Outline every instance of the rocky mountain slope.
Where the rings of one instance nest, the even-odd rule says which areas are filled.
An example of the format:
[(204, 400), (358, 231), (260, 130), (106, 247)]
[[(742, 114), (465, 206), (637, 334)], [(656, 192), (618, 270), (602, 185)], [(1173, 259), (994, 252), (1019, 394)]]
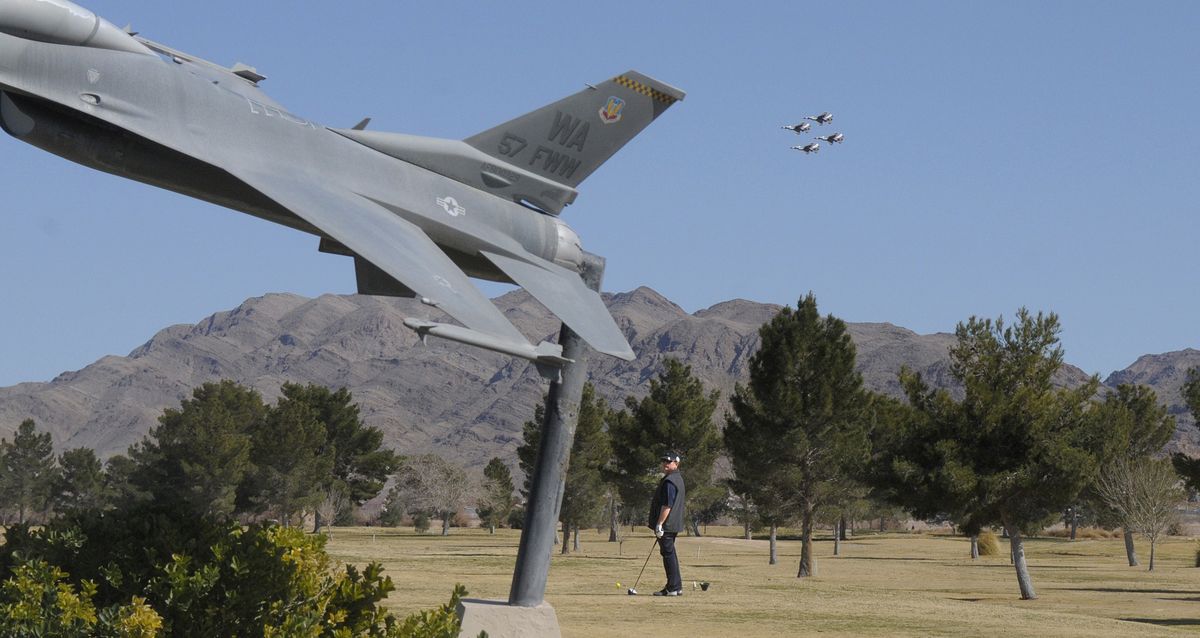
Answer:
[[(90, 446), (103, 457), (122, 452), (145, 435), (165, 408), (176, 406), (200, 383), (228, 378), (256, 388), (271, 402), (284, 381), (349, 387), (360, 404), (365, 422), (384, 430), (386, 443), (403, 453), (435, 451), (462, 462), (481, 465), (493, 456), (514, 457), (523, 422), (530, 418), (547, 385), (525, 361), (432, 338), (425, 346), (402, 323), (405, 316), (433, 317), (438, 313), (412, 300), (328, 295), (313, 299), (287, 294), (268, 294), (196, 323), (166, 328), (125, 357), (108, 356), (78, 371), (66, 372), (51, 381), (0, 388), (0, 436), (9, 436), (21, 419), (30, 418), (52, 433), (57, 449)], [(611, 311), (633, 346), (638, 358), (630, 362), (594, 355), (589, 372), (600, 393), (618, 406), (626, 396), (641, 397), (667, 357), (684, 360), (703, 381), (727, 397), (736, 383), (746, 379), (749, 360), (759, 343), (757, 331), (780, 307), (742, 300), (727, 301), (690, 315), (651, 289), (641, 288), (604, 297)], [(919, 371), (935, 385), (950, 385), (947, 352), (954, 338), (949, 334), (920, 335), (890, 324), (849, 324), (859, 352), (859, 366), (869, 387), (896, 395), (896, 373), (903, 364)], [(1129, 382), (1151, 384), (1182, 422), (1172, 447), (1192, 449), (1196, 438), (1178, 392), (1188, 366), (1200, 366), (1200, 350), (1146, 356), (1105, 381), (1110, 384)], [(534, 341), (556, 337), (559, 323), (522, 290), (499, 297), (496, 302), (509, 319)], [(1074, 385), (1087, 377), (1069, 365), (1059, 376), (1059, 383)]]

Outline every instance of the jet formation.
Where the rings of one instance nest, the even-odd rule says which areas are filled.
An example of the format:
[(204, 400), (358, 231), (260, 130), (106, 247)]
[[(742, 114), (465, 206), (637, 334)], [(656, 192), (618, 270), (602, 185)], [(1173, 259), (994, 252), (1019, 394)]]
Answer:
[[(817, 115), (804, 117), (804, 121), (795, 124), (785, 125), (780, 128), (789, 130), (798, 135), (808, 132), (813, 128), (809, 121), (822, 125), (833, 121), (833, 114), (829, 112), (823, 112)], [(806, 144), (792, 146), (789, 148), (809, 154), (818, 153), (821, 147), (820, 143), (815, 140)], [(844, 139), (843, 133), (833, 133), (828, 135), (814, 137), (815, 139), (834, 144), (842, 143)]]
[(353, 258), (359, 294), (417, 297), (431, 313), (445, 314), (462, 325), (432, 321), (441, 317), (410, 316), (403, 322), (423, 339), (431, 335), (527, 359), (553, 379), (567, 360), (560, 345), (544, 341), (535, 346), (470, 282), (471, 277), (521, 286), (598, 352), (629, 361), (636, 356), (599, 296), (579, 276), (586, 258), (578, 235), (558, 215), (576, 199), (578, 184), (685, 94), (681, 90), (632, 70), (460, 141), (366, 130), (369, 118), (350, 128), (327, 127), (298, 115), (273, 100), (260, 87), (266, 76), (240, 62), (229, 69), (119, 28), (69, 0), (0, 0), (0, 128), (19, 140), (85, 166), (220, 205), (315, 236), (321, 252)]

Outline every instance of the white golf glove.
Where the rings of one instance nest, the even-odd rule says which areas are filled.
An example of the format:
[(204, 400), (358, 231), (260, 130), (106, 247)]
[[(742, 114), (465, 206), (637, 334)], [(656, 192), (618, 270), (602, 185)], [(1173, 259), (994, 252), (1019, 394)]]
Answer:
[(654, 531), (656, 538), (662, 538), (664, 535), (664, 531), (662, 525), (657, 524)]

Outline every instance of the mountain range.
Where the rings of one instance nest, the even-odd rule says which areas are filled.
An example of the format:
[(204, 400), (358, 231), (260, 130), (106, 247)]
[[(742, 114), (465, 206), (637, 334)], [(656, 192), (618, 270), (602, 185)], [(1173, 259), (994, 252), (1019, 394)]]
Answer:
[[(48, 382), (28, 382), (0, 389), (0, 436), (8, 438), (22, 420), (32, 417), (41, 430), (51, 432), (57, 450), (89, 446), (103, 458), (123, 452), (146, 435), (166, 407), (176, 407), (201, 383), (229, 378), (259, 390), (267, 401), (275, 400), (284, 381), (350, 388), (366, 423), (384, 431), (386, 444), (404, 454), (435, 452), (469, 466), (483, 466), (492, 456), (514, 459), (524, 421), (529, 419), (548, 386), (527, 361), (432, 338), (424, 345), (402, 322), (408, 316), (442, 319), (436, 311), (414, 300), (350, 295), (325, 295), (314, 299), (291, 294), (266, 294), (193, 324), (166, 327), (126, 356), (107, 356), (78, 371), (65, 372)], [(642, 397), (666, 358), (676, 358), (691, 366), (694, 374), (721, 393), (720, 419), (735, 383), (747, 381), (749, 361), (759, 344), (758, 331), (781, 307), (739, 299), (723, 302), (691, 314), (651, 289), (643, 287), (629, 292), (604, 295), (606, 304), (633, 347), (637, 359), (627, 362), (593, 353), (588, 372), (599, 393), (617, 407), (627, 396)], [(954, 388), (947, 354), (955, 338), (947, 332), (923, 335), (886, 323), (847, 323), (858, 352), (858, 366), (868, 387), (893, 395), (900, 393), (896, 374), (903, 365), (919, 371), (933, 386)], [(1179, 394), (1187, 369), (1200, 366), (1200, 350), (1147, 355), (1103, 380), (1106, 387), (1135, 382), (1151, 386), (1178, 421), (1179, 427), (1167, 450), (1200, 453), (1200, 436)], [(505, 316), (534, 341), (557, 338), (559, 322), (526, 293), (517, 289), (494, 300)], [(1081, 370), (1066, 364), (1055, 382), (1073, 386), (1088, 379)]]

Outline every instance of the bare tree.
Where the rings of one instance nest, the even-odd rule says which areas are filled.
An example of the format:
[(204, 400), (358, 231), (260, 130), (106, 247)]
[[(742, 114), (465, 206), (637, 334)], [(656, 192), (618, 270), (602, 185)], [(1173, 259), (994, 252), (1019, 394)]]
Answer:
[(464, 469), (436, 455), (429, 454), (405, 458), (396, 476), (396, 485), (393, 491), (397, 493), (397, 501), (408, 503), (412, 511), (430, 512), (442, 519), (442, 536), (449, 535), (450, 520), (460, 508), (472, 502), (478, 490), (475, 481), (470, 481)]
[[(317, 523), (314, 533), (319, 532), (322, 528), (321, 523), (334, 521), (339, 513), (353, 506), (350, 496), (350, 492), (341, 481), (333, 481), (321, 489), (322, 500), (316, 505), (314, 512)], [(332, 536), (332, 531), (326, 531), (327, 536)]]
[(1156, 460), (1146, 457), (1131, 459), (1120, 458), (1104, 469), (1097, 483), (1097, 490), (1106, 504), (1115, 511), (1126, 529), (1131, 529), (1145, 536), (1150, 542), (1149, 570), (1153, 571), (1155, 563), (1155, 547), (1157, 542), (1178, 520), (1177, 505), (1185, 497), (1177, 476), (1169, 460)]

